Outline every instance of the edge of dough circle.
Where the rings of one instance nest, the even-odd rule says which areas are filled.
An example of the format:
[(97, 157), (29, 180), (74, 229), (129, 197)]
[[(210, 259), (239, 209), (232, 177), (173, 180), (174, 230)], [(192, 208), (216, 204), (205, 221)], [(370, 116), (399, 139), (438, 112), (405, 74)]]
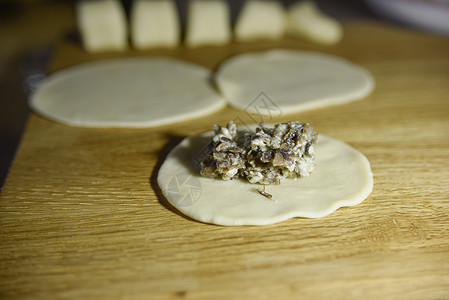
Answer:
[[(368, 70), (341, 57), (325, 53), (292, 49), (275, 49), (244, 53), (232, 57), (221, 63), (214, 78), (219, 90), (233, 107), (250, 112), (262, 114), (277, 111), (281, 114), (287, 114), (334, 105), (342, 104), (362, 99), (372, 92), (375, 86), (374, 78)], [(262, 93), (267, 99), (258, 99)]]
[(272, 199), (262, 196), (255, 190), (262, 185), (252, 184), (243, 179), (225, 180), (202, 177), (199, 173), (199, 156), (211, 140), (214, 133), (210, 131), (196, 136), (187, 137), (170, 152), (159, 171), (157, 180), (163, 194), (169, 203), (185, 215), (202, 222), (228, 226), (257, 225), (266, 225), (281, 222), (295, 217), (312, 218), (320, 218), (328, 215), (342, 207), (357, 205), (369, 196), (373, 188), (373, 176), (369, 161), (362, 153), (345, 143), (319, 133), (316, 149), (315, 169), (310, 176), (296, 179), (283, 179), (279, 185), (266, 185), (266, 191), (272, 195)]
[(221, 109), (226, 105), (226, 101), (214, 88), (210, 83), (211, 71), (201, 66), (172, 58), (162, 57), (128, 57), (102, 60), (80, 64), (54, 73), (44, 80), (32, 96), (29, 104), (35, 111), (52, 120), (69, 125), (85, 127), (148, 127), (162, 125), (196, 118), (210, 114)]
[(229, 58), (220, 64), (214, 78), (219, 91), (210, 83), (211, 71), (201, 66), (172, 58), (158, 56), (154, 57), (135, 57), (107, 59), (81, 64), (56, 72), (43, 81), (30, 98), (30, 105), (35, 111), (52, 120), (69, 125), (85, 127), (147, 127), (163, 125), (192, 119), (211, 114), (225, 107), (228, 102), (234, 107), (253, 113), (264, 115), (275, 111), (279, 114), (288, 114), (331, 105), (342, 104), (361, 99), (370, 93), (374, 88), (374, 79), (367, 70), (342, 58), (328, 54), (295, 50), (276, 49), (240, 54)]

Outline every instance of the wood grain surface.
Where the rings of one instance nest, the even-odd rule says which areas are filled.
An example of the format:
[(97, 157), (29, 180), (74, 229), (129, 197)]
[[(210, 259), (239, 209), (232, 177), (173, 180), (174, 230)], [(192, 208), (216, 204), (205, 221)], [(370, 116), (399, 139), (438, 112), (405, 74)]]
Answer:
[(168, 126), (143, 129), (89, 129), (64, 126), (35, 115), (31, 116), (0, 199), (0, 297), (6, 299), (359, 299), (449, 299), (449, 39), (373, 23), (350, 23), (345, 25), (345, 39), (339, 44), (328, 48), (298, 40), (288, 40), (205, 48), (141, 52), (129, 51), (125, 54), (87, 55), (75, 40), (64, 40), (56, 51), (50, 72), (86, 61), (125, 55), (167, 55), (198, 63), (214, 70), (223, 59), (236, 53), (273, 48), (294, 48), (332, 53), (349, 59), (369, 69), (376, 79), (377, 87), (371, 95), (362, 101), (291, 115), (285, 114), (271, 121), (297, 120), (311, 123), (318, 132), (343, 140), (365, 154), (371, 162), (375, 183), (373, 193), (360, 205), (341, 209), (327, 217), (319, 219), (294, 219), (270, 226), (224, 227), (201, 223), (182, 216), (163, 197), (156, 182), (157, 171), (167, 153), (184, 137), (210, 129), (214, 123), (223, 124), (238, 117), (245, 122), (251, 121), (244, 112), (228, 108), (209, 116)]

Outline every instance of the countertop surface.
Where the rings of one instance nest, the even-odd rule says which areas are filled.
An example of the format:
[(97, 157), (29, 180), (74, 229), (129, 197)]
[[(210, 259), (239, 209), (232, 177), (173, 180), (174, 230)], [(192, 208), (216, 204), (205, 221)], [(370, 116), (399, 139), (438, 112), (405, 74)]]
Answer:
[(449, 39), (392, 27), (378, 22), (346, 22), (344, 40), (336, 46), (320, 46), (299, 40), (287, 39), (272, 43), (231, 44), (225, 47), (141, 52), (130, 51), (124, 54), (87, 55), (76, 41), (68, 39), (61, 42), (52, 61), (50, 72), (84, 62), (108, 57), (142, 55), (166, 55), (201, 64), (214, 70), (223, 59), (237, 53), (274, 48), (292, 48), (325, 52), (344, 57), (370, 70), (376, 80), (376, 90), (362, 101), (275, 118), (273, 122), (295, 120), (311, 123), (317, 131), (346, 142), (368, 156), (374, 175), (374, 190), (366, 200), (357, 206), (341, 209), (322, 219), (296, 218), (271, 226), (223, 227), (196, 222), (178, 213), (162, 195), (156, 181), (157, 172), (166, 155), (183, 137), (208, 130), (216, 123), (223, 124), (237, 117), (249, 121), (245, 113), (228, 107), (210, 116), (171, 125), (144, 129), (88, 129), (61, 125), (34, 114), (30, 116), (19, 148), (0, 198), (0, 296), (7, 299), (156, 299), (160, 298), (241, 299), (255, 298), (350, 299), (447, 299), (449, 293)]

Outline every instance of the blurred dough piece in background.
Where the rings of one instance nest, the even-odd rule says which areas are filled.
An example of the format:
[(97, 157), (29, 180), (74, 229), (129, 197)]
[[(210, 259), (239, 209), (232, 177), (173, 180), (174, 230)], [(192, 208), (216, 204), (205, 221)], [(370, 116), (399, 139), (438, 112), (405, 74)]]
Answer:
[(192, 0), (189, 4), (187, 11), (186, 36), (185, 41), (186, 46), (191, 47), (223, 45), (229, 43), (231, 39), (231, 31), (230, 12), (227, 1), (221, 0)]
[(127, 47), (127, 23), (124, 9), (120, 1), (116, 0), (109, 0), (89, 1), (85, 0), (77, 3), (77, 20), (83, 44), (85, 48), (88, 52), (121, 51), (125, 50)]
[(134, 48), (141, 50), (160, 47), (171, 48), (178, 46), (180, 38), (180, 24), (176, 4), (173, 0), (134, 0), (130, 13), (131, 40)]
[(236, 41), (243, 42), (267, 39), (265, 40), (272, 40), (279, 39), (285, 34), (285, 26), (286, 12), (281, 2), (269, 0), (264, 1), (262, 0), (250, 0), (245, 2), (239, 15), (236, 22), (234, 32)]
[(287, 31), (294, 36), (303, 37), (315, 42), (329, 45), (337, 43), (342, 39), (343, 31), (341, 24), (336, 20), (325, 14), (321, 11), (314, 1), (305, 0), (307, 1), (300, 1), (291, 5), (288, 9), (287, 16)]

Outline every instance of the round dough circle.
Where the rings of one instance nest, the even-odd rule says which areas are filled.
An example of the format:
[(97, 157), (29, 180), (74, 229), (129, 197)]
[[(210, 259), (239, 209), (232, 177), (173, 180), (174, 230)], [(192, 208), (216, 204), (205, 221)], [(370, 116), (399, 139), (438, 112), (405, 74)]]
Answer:
[(356, 205), (360, 203), (371, 193), (373, 186), (373, 176), (368, 159), (361, 153), (343, 142), (320, 134), (316, 147), (316, 167), (310, 177), (295, 179), (283, 179), (280, 185), (265, 185), (266, 191), (272, 195), (272, 200), (259, 194), (255, 189), (262, 187), (240, 179), (228, 181), (202, 177), (199, 173), (199, 153), (204, 150), (211, 139), (213, 132), (208, 132), (201, 135), (186, 138), (170, 152), (159, 171), (157, 180), (163, 194), (170, 203), (185, 215), (202, 222), (231, 226), (240, 225), (265, 225), (280, 222), (295, 217), (318, 218), (328, 215), (341, 207)]
[(222, 108), (226, 105), (226, 101), (216, 91), (210, 83), (211, 72), (207, 69), (197, 65), (163, 57), (135, 57), (104, 60), (82, 64), (57, 72), (46, 79), (38, 88), (30, 100), (30, 106), (37, 112), (52, 120), (71, 125), (89, 127), (145, 127), (156, 126), (190, 119), (209, 114)]
[[(247, 53), (232, 57), (222, 63), (215, 76), (216, 83), (220, 91), (234, 107), (253, 113), (261, 113), (260, 109), (271, 110), (278, 110), (286, 114), (332, 105), (341, 104), (360, 99), (368, 95), (374, 88), (374, 79), (368, 71), (342, 58), (328, 54), (295, 50), (277, 50)], [(263, 95), (269, 98), (269, 102), (265, 99), (258, 99)]]

